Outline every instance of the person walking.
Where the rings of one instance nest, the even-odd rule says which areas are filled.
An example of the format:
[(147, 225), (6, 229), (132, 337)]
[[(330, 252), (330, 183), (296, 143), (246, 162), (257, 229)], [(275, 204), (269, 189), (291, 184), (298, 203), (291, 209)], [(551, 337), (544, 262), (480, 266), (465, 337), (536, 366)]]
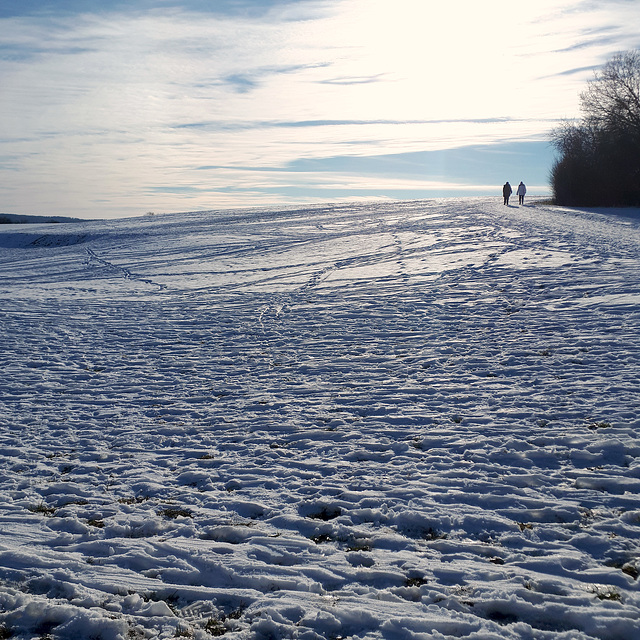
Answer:
[(519, 204), (523, 205), (524, 203), (524, 197), (526, 193), (526, 188), (525, 184), (521, 181), (518, 187), (516, 192), (519, 197)]
[(512, 188), (508, 181), (507, 181), (503, 187), (503, 191), (504, 205), (508, 205), (510, 196), (512, 193)]

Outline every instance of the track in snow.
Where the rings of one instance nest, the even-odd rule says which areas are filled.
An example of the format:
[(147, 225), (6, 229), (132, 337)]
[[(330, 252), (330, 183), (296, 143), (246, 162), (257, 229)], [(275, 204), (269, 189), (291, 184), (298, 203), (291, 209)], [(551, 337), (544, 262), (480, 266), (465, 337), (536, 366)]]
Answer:
[(0, 619), (11, 632), (58, 637), (173, 637), (177, 632), (203, 639), (219, 633), (234, 638), (630, 638), (640, 631), (638, 594), (640, 343), (640, 226), (635, 218), (538, 206), (506, 208), (483, 199), (244, 212), (218, 212), (72, 225), (82, 243), (33, 242), (49, 230), (2, 229), (0, 240), (2, 350), (0, 392), (0, 496), (4, 505), (0, 534)]

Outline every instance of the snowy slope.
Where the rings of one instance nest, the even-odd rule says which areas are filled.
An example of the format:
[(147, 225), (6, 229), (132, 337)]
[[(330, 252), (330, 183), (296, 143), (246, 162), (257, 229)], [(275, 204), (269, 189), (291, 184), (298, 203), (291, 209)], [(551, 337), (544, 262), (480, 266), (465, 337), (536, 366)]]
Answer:
[(465, 199), (265, 211), (210, 212), (124, 220), (0, 228), (0, 501), (0, 635), (17, 638), (211, 638), (503, 638), (631, 640), (640, 637), (640, 437), (640, 220), (635, 212), (586, 212), (535, 205), (508, 208), (491, 199)]

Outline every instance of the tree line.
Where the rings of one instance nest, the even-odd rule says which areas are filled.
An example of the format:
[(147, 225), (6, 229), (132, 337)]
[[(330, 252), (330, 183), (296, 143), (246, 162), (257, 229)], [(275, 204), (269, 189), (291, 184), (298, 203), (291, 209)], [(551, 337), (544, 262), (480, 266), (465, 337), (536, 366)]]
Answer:
[(582, 117), (578, 122), (565, 122), (551, 132), (551, 142), (560, 155), (551, 169), (551, 184), (555, 202), (560, 205), (575, 206), (640, 206), (640, 51), (635, 50), (616, 55), (598, 71), (580, 96)]

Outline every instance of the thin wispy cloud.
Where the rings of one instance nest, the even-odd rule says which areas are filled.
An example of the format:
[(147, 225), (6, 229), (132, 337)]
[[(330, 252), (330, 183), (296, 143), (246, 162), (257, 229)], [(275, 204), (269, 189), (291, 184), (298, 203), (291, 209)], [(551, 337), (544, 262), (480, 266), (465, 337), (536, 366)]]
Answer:
[[(365, 194), (395, 198), (401, 193), (437, 193), (436, 185), (487, 187), (504, 183), (510, 164), (487, 152), (517, 142), (524, 174), (542, 176), (550, 157), (538, 145), (559, 119), (578, 115), (580, 92), (593, 70), (618, 50), (640, 45), (630, 14), (638, 12), (633, 3), (616, 0), (591, 4), (576, 0), (545, 0), (522, 7), (506, 1), (430, 3), (419, 0), (231, 0), (213, 3), (203, 0), (142, 0), (130, 2), (4, 0), (0, 12), (0, 211), (92, 216), (129, 215), (151, 210), (174, 211), (261, 204), (269, 204), (324, 200)], [(461, 171), (461, 161), (434, 166), (432, 153), (455, 154), (458, 148), (483, 154), (492, 173)], [(397, 170), (405, 153), (411, 155), (410, 169), (415, 189), (408, 189)], [(398, 190), (382, 179), (384, 162), (398, 181)], [(537, 150), (535, 156), (526, 153), (526, 144)], [(305, 161), (315, 169), (300, 172)], [(360, 172), (357, 182), (348, 166)]]
[(317, 81), (322, 84), (337, 85), (342, 85), (346, 86), (350, 85), (365, 84), (380, 82), (383, 82), (385, 77), (382, 73), (377, 75), (362, 77), (351, 77), (329, 78)]
[(582, 78), (586, 72), (592, 72), (598, 69), (600, 65), (590, 65), (590, 66), (567, 69), (560, 71), (556, 73), (552, 76), (542, 77), (541, 80), (547, 79), (552, 77), (580, 75)]
[(415, 125), (469, 124), (482, 124), (516, 122), (516, 118), (500, 117), (498, 118), (459, 119), (413, 120), (316, 120), (282, 121), (273, 120), (269, 121), (216, 121), (185, 123), (175, 124), (172, 128), (181, 129), (192, 129), (237, 131), (276, 128), (297, 128), (367, 126), (386, 125), (400, 126)]

